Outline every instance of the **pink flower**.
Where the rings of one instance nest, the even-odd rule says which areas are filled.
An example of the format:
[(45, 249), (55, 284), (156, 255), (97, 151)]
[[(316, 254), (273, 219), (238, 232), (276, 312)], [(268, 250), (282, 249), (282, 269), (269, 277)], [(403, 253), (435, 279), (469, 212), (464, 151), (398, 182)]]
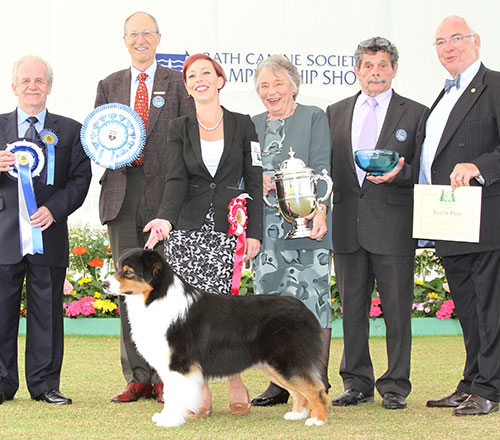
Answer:
[(451, 293), (450, 291), (449, 284), (447, 283), (443, 283), (442, 288), (443, 286), (443, 288), (446, 292)]
[(452, 315), (455, 308), (453, 301), (454, 300), (448, 300), (444, 302), (443, 303), (440, 308), (436, 313), (436, 317), (439, 319), (446, 319), (451, 318)]
[(96, 314), (97, 312), (93, 306), (93, 302), (95, 301), (95, 298), (87, 296), (77, 301), (73, 301), (67, 306), (66, 311), (66, 316), (70, 317), (75, 316), (81, 315), (88, 316), (92, 314)]
[(73, 287), (71, 283), (66, 279), (65, 280), (63, 288), (63, 294), (67, 296), (70, 295), (72, 295), (73, 289)]

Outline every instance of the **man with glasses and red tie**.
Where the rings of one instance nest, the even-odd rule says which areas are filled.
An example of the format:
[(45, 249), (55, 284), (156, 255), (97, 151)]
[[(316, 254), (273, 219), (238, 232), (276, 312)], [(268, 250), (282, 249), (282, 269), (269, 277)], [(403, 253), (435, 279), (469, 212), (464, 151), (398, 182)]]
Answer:
[[(112, 102), (131, 106), (143, 120), (146, 128), (146, 142), (142, 155), (129, 166), (115, 170), (107, 169), (100, 180), (101, 188), (99, 207), (101, 222), (108, 227), (113, 257), (116, 262), (122, 252), (130, 248), (143, 247), (147, 239), (143, 232), (144, 226), (156, 216), (163, 194), (166, 169), (166, 156), (165, 152), (168, 126), (171, 119), (193, 112), (194, 106), (185, 89), (181, 73), (158, 64), (154, 58), (161, 38), (158, 25), (154, 17), (144, 12), (136, 12), (126, 19), (124, 29), (124, 41), (131, 57), (131, 67), (112, 74), (98, 83), (95, 107)], [(142, 398), (154, 398), (163, 402), (163, 386), (156, 373), (138, 353), (131, 338), (125, 303), (120, 300), (121, 330), (121, 360), (123, 373), (128, 385), (123, 391), (111, 398), (112, 402), (132, 402)]]
[[(335, 271), (340, 292), (343, 310), (344, 350), (340, 370), (346, 392), (332, 400), (333, 406), (347, 406), (374, 401), (374, 387), (383, 397), (382, 406), (387, 409), (406, 409), (406, 396), (410, 393), (411, 321), (411, 308), (413, 299), (415, 242), (412, 238), (412, 217), (415, 149), (415, 137), (418, 123), (426, 108), (422, 105), (396, 94), (391, 87), (397, 71), (398, 52), (395, 46), (385, 38), (376, 37), (361, 42), (355, 52), (355, 73), (361, 85), (361, 92), (328, 107), (327, 114), (330, 126), (332, 155), (332, 177), (334, 182), (333, 209), (333, 242)], [(369, 315), (375, 282), (379, 293), (386, 329), (388, 364), (387, 371), (375, 381), (369, 350)], [(399, 162), (393, 170), (381, 176), (367, 175), (354, 161), (354, 150), (376, 148), (399, 152)]]
[(435, 244), (437, 255), (442, 256), (446, 275), (463, 332), (466, 351), (466, 360), (462, 379), (453, 393), (443, 398), (428, 400), (427, 407), (452, 407), (454, 416), (483, 415), (498, 411), (500, 396), (500, 232), (498, 224), (500, 211), (500, 73), (486, 68), (479, 59), (480, 38), (461, 17), (451, 16), (444, 19), (437, 29), (435, 45), (439, 61), (451, 76), (431, 108), (419, 131), (423, 136), (417, 140), (421, 146), (419, 184), (451, 185), (453, 189), (463, 186), (482, 186), (480, 232), (479, 243), (437, 240)]

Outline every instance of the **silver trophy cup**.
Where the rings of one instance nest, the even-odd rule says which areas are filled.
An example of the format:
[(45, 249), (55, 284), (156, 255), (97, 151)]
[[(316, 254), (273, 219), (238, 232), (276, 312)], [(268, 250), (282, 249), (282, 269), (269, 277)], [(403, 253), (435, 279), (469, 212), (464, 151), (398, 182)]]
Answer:
[[(266, 204), (270, 207), (279, 209), (279, 211), (284, 218), (293, 225), (292, 230), (286, 235), (285, 239), (305, 238), (310, 237), (311, 231), (306, 225), (305, 217), (307, 217), (317, 209), (319, 203), (327, 200), (331, 193), (333, 186), (332, 181), (326, 170), (323, 170), (321, 175), (314, 174), (314, 170), (308, 168), (302, 160), (294, 157), (295, 153), (290, 147), (289, 158), (282, 163), (279, 172), (275, 173), (274, 177), (276, 188), (276, 194), (277, 204), (271, 203), (266, 196), (263, 197)], [(318, 180), (323, 180), (327, 186), (327, 190), (323, 197), (318, 198), (316, 188)]]

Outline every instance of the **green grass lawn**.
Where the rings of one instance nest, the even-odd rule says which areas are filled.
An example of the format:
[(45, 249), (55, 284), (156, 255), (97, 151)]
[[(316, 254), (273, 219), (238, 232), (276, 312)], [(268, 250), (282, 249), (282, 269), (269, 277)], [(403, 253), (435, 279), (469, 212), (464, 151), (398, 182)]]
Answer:
[[(23, 377), (24, 354), (20, 356), (21, 387), (14, 400), (0, 405), (0, 438), (5, 439), (234, 439), (472, 439), (500, 439), (500, 413), (481, 417), (452, 417), (450, 409), (431, 409), (424, 406), (428, 398), (440, 397), (452, 391), (460, 378), (464, 360), (463, 342), (460, 336), (438, 337), (415, 337), (413, 343), (412, 374), (413, 391), (408, 398), (407, 410), (389, 411), (381, 408), (381, 397), (376, 395), (375, 402), (341, 409), (330, 407), (330, 418), (324, 427), (307, 427), (301, 422), (284, 421), (283, 414), (291, 408), (291, 403), (270, 408), (253, 408), (248, 416), (240, 417), (231, 416), (228, 410), (228, 396), (226, 384), (220, 381), (211, 385), (214, 401), (213, 413), (209, 418), (189, 420), (183, 427), (171, 429), (156, 427), (151, 421), (152, 414), (161, 410), (161, 405), (151, 400), (127, 404), (113, 404), (108, 399), (125, 386), (119, 362), (119, 339), (115, 337), (97, 337), (67, 336), (62, 378), (61, 391), (73, 399), (73, 405), (60, 407), (30, 400)], [(342, 346), (342, 339), (333, 339), (330, 368), (330, 398), (342, 393), (343, 387), (338, 372)], [(386, 363), (384, 338), (372, 338), (371, 347), (376, 375), (382, 375)], [(258, 394), (266, 387), (267, 381), (259, 371), (248, 371), (243, 376), (252, 397)], [(19, 352), (24, 353), (24, 337), (19, 337)]]

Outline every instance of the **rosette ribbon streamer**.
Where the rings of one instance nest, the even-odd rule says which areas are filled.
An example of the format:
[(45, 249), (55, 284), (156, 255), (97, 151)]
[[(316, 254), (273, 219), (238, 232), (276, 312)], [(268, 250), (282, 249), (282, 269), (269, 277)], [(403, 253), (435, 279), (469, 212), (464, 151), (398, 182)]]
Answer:
[(228, 221), (230, 225), (229, 230), (229, 236), (233, 235), (237, 236), (236, 250), (235, 253), (231, 291), (231, 295), (236, 295), (239, 293), (241, 278), (241, 274), (243, 263), (246, 240), (246, 230), (248, 217), (246, 209), (247, 198), (251, 198), (246, 192), (231, 200), (228, 206)]
[(48, 185), (54, 185), (55, 167), (55, 147), (58, 143), (58, 138), (55, 133), (47, 129), (43, 129), (39, 134), (42, 141), (46, 147), (47, 154), (46, 183)]
[(29, 254), (43, 253), (43, 242), (41, 228), (35, 228), (30, 224), (30, 217), (38, 211), (33, 188), (31, 170), (33, 158), (30, 154), (20, 154), (16, 156), (16, 164), (18, 172), (18, 192), (20, 239), (21, 252), (22, 256)]

